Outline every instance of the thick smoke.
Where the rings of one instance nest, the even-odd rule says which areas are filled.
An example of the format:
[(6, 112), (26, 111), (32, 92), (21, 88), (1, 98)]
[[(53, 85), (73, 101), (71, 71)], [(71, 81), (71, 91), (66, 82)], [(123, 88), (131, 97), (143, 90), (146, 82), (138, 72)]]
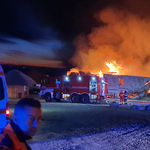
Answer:
[[(136, 8), (136, 3), (133, 3), (134, 7), (133, 8), (131, 3), (130, 6), (127, 0), (126, 4), (126, 8), (118, 7), (108, 7), (101, 11), (99, 15), (100, 20), (105, 24), (97, 28), (93, 28), (91, 33), (87, 36), (81, 35), (76, 39), (74, 43), (77, 48), (76, 54), (71, 60), (72, 63), (80, 69), (86, 71), (97, 71), (102, 70), (103, 73), (108, 73), (109, 69), (104, 63), (109, 62), (115, 60), (117, 64), (122, 66), (122, 69), (120, 70), (120, 74), (127, 75), (146, 76), (150, 76), (150, 23), (148, 5), (148, 1), (144, 1), (147, 3), (138, 3)], [(144, 12), (141, 8), (145, 9)]]

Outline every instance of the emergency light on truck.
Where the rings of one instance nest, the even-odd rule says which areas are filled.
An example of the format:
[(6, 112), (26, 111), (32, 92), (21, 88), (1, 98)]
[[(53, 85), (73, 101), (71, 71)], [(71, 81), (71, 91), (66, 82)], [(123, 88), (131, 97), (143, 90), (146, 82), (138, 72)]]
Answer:
[(78, 81), (81, 81), (82, 79), (82, 77), (80, 76), (78, 76)]
[(94, 77), (93, 75), (92, 80), (96, 80), (95, 75)]
[(67, 76), (65, 76), (64, 81), (69, 81), (69, 77)]

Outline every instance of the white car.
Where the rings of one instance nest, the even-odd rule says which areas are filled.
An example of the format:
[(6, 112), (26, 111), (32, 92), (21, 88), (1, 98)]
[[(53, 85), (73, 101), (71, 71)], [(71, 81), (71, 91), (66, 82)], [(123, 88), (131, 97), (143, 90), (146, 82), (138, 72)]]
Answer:
[(9, 118), (10, 112), (8, 105), (9, 103), (8, 94), (6, 81), (4, 73), (2, 68), (0, 64), (0, 133), (1, 133), (3, 129), (7, 124), (9, 122)]
[(47, 101), (45, 102), (50, 102), (54, 97), (53, 98), (53, 93), (54, 89), (50, 88), (46, 88), (48, 89), (42, 90), (40, 92), (40, 97), (45, 99)]

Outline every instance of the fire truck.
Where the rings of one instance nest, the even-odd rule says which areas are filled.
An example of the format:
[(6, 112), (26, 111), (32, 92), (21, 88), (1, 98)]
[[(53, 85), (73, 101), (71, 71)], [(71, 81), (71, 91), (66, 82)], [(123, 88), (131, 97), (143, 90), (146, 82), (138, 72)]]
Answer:
[(74, 103), (89, 103), (93, 100), (99, 100), (105, 97), (105, 94), (107, 94), (107, 78), (100, 77), (96, 75), (89, 75), (83, 74), (85, 75), (80, 75), (75, 73), (71, 73), (71, 74), (67, 76), (68, 75), (54, 77), (48, 75), (43, 78), (40, 91), (40, 95), (41, 99), (42, 97), (48, 102), (52, 101), (54, 99), (58, 102), (62, 99), (68, 99), (72, 101)]

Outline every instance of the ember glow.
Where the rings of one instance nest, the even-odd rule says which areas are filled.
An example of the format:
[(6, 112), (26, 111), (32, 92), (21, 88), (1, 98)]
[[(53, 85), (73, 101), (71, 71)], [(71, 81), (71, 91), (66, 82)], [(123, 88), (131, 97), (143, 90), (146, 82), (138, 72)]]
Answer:
[(123, 69), (122, 68), (120, 64), (119, 66), (116, 62), (117, 61), (110, 61), (112, 62), (107, 63), (109, 62), (106, 62), (106, 66), (109, 68), (109, 72), (112, 72), (113, 75), (119, 74), (119, 70)]

